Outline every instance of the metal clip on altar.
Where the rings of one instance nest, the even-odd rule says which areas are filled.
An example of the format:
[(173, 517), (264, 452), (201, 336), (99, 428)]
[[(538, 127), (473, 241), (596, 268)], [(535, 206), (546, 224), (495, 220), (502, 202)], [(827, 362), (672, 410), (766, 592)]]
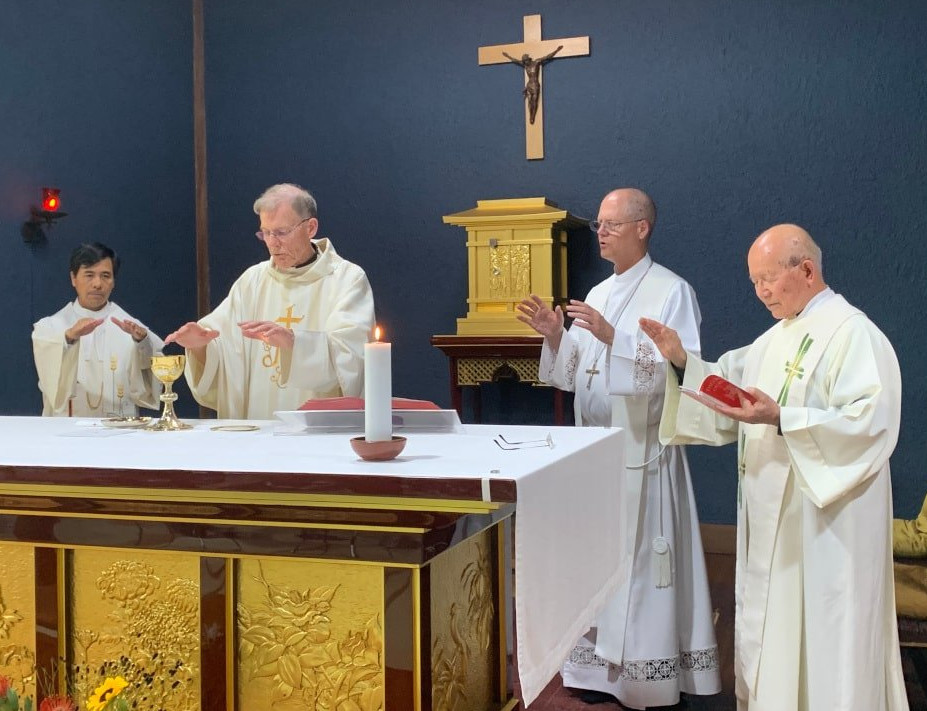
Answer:
[(549, 432), (546, 438), (537, 440), (508, 441), (501, 433), (492, 440), (500, 449), (507, 450), (512, 450), (528, 448), (532, 448), (547, 447), (552, 449), (554, 445), (551, 434)]

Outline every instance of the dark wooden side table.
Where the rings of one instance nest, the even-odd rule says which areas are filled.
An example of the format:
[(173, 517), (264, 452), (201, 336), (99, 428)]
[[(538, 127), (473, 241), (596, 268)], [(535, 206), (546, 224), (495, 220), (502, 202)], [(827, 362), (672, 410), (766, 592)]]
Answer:
[[(496, 382), (501, 378), (516, 377), (520, 382), (540, 386), (544, 385), (538, 381), (538, 368), (543, 340), (542, 336), (470, 336), (436, 335), (431, 338), (432, 345), (441, 350), (448, 357), (452, 406), (462, 417), (462, 394), (464, 386), (475, 386), (474, 414), (478, 423), (481, 419), (481, 404), (478, 386), (482, 383)], [(564, 412), (564, 392), (552, 387), (553, 396), (554, 424), (560, 427), (566, 423)]]

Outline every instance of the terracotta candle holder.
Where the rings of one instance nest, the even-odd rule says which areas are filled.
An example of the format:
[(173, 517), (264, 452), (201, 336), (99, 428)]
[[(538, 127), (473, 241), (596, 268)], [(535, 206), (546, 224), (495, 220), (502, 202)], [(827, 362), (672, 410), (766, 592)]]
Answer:
[(406, 444), (406, 438), (399, 436), (393, 436), (391, 440), (368, 442), (363, 435), (351, 438), (350, 443), (353, 450), (361, 459), (368, 461), (383, 461), (392, 460), (401, 453)]

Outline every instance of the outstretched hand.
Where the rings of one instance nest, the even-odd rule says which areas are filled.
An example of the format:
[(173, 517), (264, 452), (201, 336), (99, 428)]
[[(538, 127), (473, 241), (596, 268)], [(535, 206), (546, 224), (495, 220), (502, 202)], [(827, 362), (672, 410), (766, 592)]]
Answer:
[(104, 322), (103, 318), (96, 319), (90, 318), (81, 318), (73, 325), (65, 331), (65, 337), (68, 344), (73, 343), (83, 336), (91, 333)]
[(598, 340), (610, 347), (614, 340), (615, 329), (599, 311), (584, 302), (571, 299), (566, 309), (566, 315), (573, 319), (573, 326), (587, 330)]
[(203, 348), (211, 341), (220, 335), (218, 331), (207, 329), (195, 322), (188, 322), (172, 333), (167, 336), (164, 340), (165, 345), (173, 342), (185, 348), (194, 349)]
[(146, 338), (148, 334), (147, 330), (140, 325), (128, 319), (122, 320), (115, 317), (111, 317), (111, 321), (126, 333), (130, 335), (136, 343), (139, 343)]
[(535, 294), (531, 294), (529, 298), (524, 299), (515, 307), (520, 313), (515, 316), (520, 321), (527, 324), (545, 338), (551, 339), (562, 332), (564, 321), (564, 316), (559, 304), (555, 310), (550, 309), (542, 299)]
[(641, 329), (654, 343), (664, 358), (680, 369), (684, 369), (687, 361), (687, 354), (676, 331), (655, 320), (640, 317), (639, 322)]
[(260, 340), (272, 347), (292, 349), (294, 345), (295, 337), (292, 330), (272, 321), (243, 321), (238, 324), (241, 329), (243, 337)]

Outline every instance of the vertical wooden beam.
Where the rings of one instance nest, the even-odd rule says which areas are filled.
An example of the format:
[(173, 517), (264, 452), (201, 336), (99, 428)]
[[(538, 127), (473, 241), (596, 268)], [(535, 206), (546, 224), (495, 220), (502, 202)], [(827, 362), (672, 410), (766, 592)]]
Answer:
[[(193, 56), (193, 112), (194, 134), (195, 220), (197, 318), (201, 318), (211, 311), (210, 301), (208, 215), (205, 82), (204, 25), (204, 0), (192, 0)], [(212, 411), (200, 405), (199, 410), (200, 418), (212, 417)]]
[(197, 312), (198, 318), (205, 316), (210, 310), (208, 222), (207, 163), (206, 136), (205, 79), (204, 35), (204, 15), (203, 0), (192, 0), (193, 26), (193, 104), (194, 140), (195, 206), (196, 269), (197, 301)]
[(419, 703), (413, 707), (414, 711), (433, 711), (432, 686), (432, 650), (431, 595), (430, 566), (426, 565), (419, 568), (413, 574), (413, 586), (417, 585), (417, 591), (413, 592), (417, 626), (416, 632), (418, 639), (418, 671), (415, 692)]
[(384, 608), (383, 625), (385, 676), (385, 709), (389, 711), (393, 709), (412, 711), (416, 708), (418, 690), (415, 685), (415, 672), (417, 661), (414, 654), (416, 647), (414, 618), (415, 610), (413, 575), (410, 569), (384, 567)]
[(37, 683), (37, 703), (47, 694), (65, 692), (66, 676), (63, 660), (68, 652), (65, 648), (64, 599), (64, 552), (51, 548), (36, 547), (35, 552), (35, 609), (36, 613), (35, 626), (35, 667), (53, 675), (55, 689), (44, 689)]
[(230, 648), (234, 635), (234, 630), (228, 628), (228, 618), (229, 596), (233, 595), (227, 584), (230, 579), (228, 567), (232, 565), (231, 559), (202, 556), (200, 560), (200, 598), (201, 612), (200, 616), (201, 664), (201, 700), (204, 705), (217, 710), (234, 708), (234, 696), (229, 697), (230, 685), (228, 663)]

